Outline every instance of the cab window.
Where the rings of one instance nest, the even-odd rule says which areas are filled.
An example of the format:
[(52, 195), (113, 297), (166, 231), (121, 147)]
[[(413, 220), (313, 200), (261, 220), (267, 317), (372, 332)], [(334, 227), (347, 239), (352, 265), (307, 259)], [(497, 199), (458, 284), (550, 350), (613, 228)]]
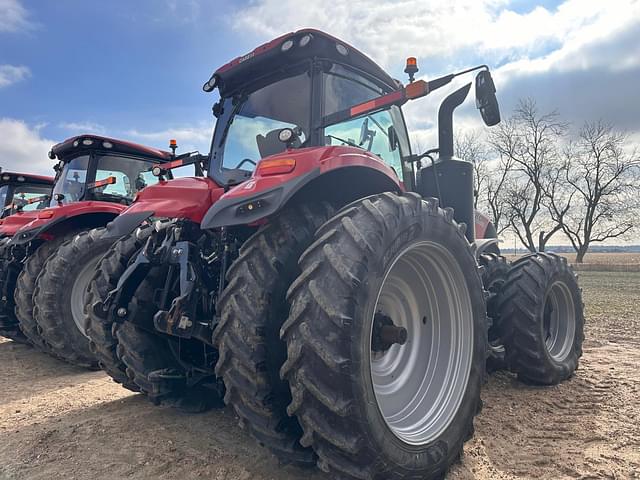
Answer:
[(51, 188), (45, 185), (19, 185), (14, 188), (13, 203), (17, 206), (22, 206), (23, 211), (31, 211), (45, 208), (49, 203), (49, 195), (51, 191)]
[[(401, 156), (409, 154), (404, 123), (400, 109), (395, 105), (388, 109), (325, 127), (324, 131), (325, 145), (350, 145), (365, 149), (375, 154), (394, 170), (399, 179), (403, 178)], [(323, 110), (322, 114), (325, 119), (334, 113), (346, 110), (357, 104), (362, 103), (385, 94), (391, 91), (382, 87), (368, 79), (338, 64), (334, 64), (329, 71), (323, 73)]]
[(325, 145), (351, 145), (366, 149), (380, 158), (395, 171), (398, 178), (402, 178), (402, 171), (401, 152), (395, 131), (394, 120), (390, 110), (383, 110), (366, 116), (348, 120), (325, 128)]
[(95, 183), (113, 176), (116, 182), (94, 188), (92, 191), (94, 198), (108, 200), (117, 200), (119, 199), (128, 203), (132, 201), (136, 193), (149, 185), (157, 183), (160, 180), (152, 174), (150, 170), (154, 162), (134, 158), (117, 156), (112, 156), (103, 156), (98, 159), (95, 177)]

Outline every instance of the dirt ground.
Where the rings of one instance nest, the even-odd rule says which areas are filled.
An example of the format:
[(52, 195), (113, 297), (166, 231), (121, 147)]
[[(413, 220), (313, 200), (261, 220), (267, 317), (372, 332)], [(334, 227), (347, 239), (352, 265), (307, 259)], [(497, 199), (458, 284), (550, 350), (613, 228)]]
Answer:
[[(319, 473), (281, 466), (237, 427), (237, 421), (229, 409), (193, 416), (149, 404), (143, 397), (127, 392), (99, 372), (86, 372), (55, 361), (31, 348), (0, 340), (0, 479), (159, 479), (262, 480), (327, 479)], [(640, 479), (640, 273), (584, 272), (581, 276), (587, 311), (587, 338), (580, 368), (573, 379), (557, 387), (541, 388), (523, 385), (506, 373), (490, 377), (483, 394), (485, 408), (476, 420), (476, 436), (467, 443), (462, 461), (450, 471), (449, 479)]]

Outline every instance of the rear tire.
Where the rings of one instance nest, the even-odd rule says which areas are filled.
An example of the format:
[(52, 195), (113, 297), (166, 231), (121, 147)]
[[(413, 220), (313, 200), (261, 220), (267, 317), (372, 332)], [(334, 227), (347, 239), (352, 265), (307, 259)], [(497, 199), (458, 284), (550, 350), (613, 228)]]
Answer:
[(98, 362), (90, 347), (90, 341), (86, 333), (87, 327), (84, 311), (87, 298), (86, 291), (93, 273), (101, 258), (113, 243), (112, 239), (102, 239), (105, 228), (82, 232), (60, 246), (47, 260), (41, 273), (38, 277), (33, 297), (34, 305), (33, 315), (40, 328), (41, 336), (57, 355), (70, 363), (87, 368), (97, 368)]
[(281, 461), (303, 466), (316, 464), (314, 451), (299, 444), (302, 430), (296, 418), (287, 416), (286, 409), (291, 400), (288, 383), (280, 379), (279, 371), (286, 358), (286, 345), (279, 337), (279, 331), (288, 313), (287, 288), (300, 272), (297, 261), (301, 253), (311, 242), (317, 228), (329, 218), (331, 209), (327, 204), (298, 206), (283, 212), (263, 227), (243, 244), (238, 258), (234, 261), (227, 274), (228, 284), (217, 304), (221, 319), (212, 337), (220, 355), (215, 373), (223, 379), (226, 386), (225, 403), (231, 405), (241, 419), (241, 423), (259, 443), (270, 449)]
[(20, 329), (29, 340), (32, 343), (43, 351), (57, 358), (61, 357), (45, 342), (40, 333), (38, 325), (33, 315), (33, 296), (38, 276), (41, 272), (45, 263), (61, 244), (67, 241), (77, 234), (77, 232), (73, 232), (46, 242), (40, 245), (26, 260), (20, 273), (17, 278), (16, 287), (14, 291), (15, 309), (15, 314), (20, 324)]
[(513, 262), (500, 298), (500, 313), (505, 331), (505, 346), (506, 358), (510, 368), (523, 381), (537, 384), (554, 385), (570, 377), (577, 368), (582, 352), (582, 345), (584, 338), (584, 318), (582, 298), (576, 275), (563, 257), (546, 253), (534, 253), (521, 258)]
[(488, 333), (489, 349), (489, 356), (487, 360), (487, 372), (491, 372), (507, 368), (507, 364), (505, 358), (505, 354), (503, 337), (504, 333), (501, 320), (499, 304), (498, 300), (507, 278), (510, 267), (505, 258), (499, 254), (493, 253), (482, 253), (479, 258), (479, 263), (483, 267), (482, 280), (484, 289), (488, 292), (489, 296), (487, 299), (487, 312), (490, 325)]
[(101, 368), (117, 383), (132, 391), (139, 392), (139, 387), (127, 376), (126, 366), (117, 355), (117, 348), (118, 342), (115, 334), (115, 330), (119, 324), (114, 322), (112, 318), (99, 316), (93, 311), (93, 305), (97, 302), (103, 302), (111, 290), (116, 288), (119, 279), (133, 257), (143, 246), (153, 229), (148, 227), (141, 230), (139, 236), (135, 232), (120, 239), (107, 251), (97, 268), (89, 286), (85, 308), (85, 314), (87, 325), (87, 333), (90, 339), (91, 350), (97, 359)]
[[(454, 222), (452, 209), (441, 210), (436, 199), (422, 200), (418, 195), (385, 193), (354, 202), (322, 226), (316, 234), (316, 240), (299, 259), (302, 272), (289, 289), (290, 315), (280, 331), (288, 346), (288, 359), (280, 371), (290, 384), (293, 400), (287, 412), (298, 417), (303, 429), (302, 445), (312, 446), (320, 458), (318, 467), (340, 478), (378, 480), (441, 478), (462, 452), (463, 443), (473, 435), (473, 418), (480, 408), (480, 389), (484, 375), (487, 346), (486, 306), (479, 269), (462, 227)], [(405, 345), (390, 342), (381, 335), (382, 328), (395, 322), (406, 329)], [(434, 381), (424, 381), (431, 374)]]

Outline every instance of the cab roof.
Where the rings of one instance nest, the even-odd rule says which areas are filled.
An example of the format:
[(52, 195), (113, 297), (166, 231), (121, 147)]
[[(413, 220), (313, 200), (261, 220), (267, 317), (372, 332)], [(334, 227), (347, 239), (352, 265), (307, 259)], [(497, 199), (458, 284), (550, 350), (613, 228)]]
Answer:
[(4, 184), (7, 183), (17, 182), (22, 183), (36, 183), (46, 185), (53, 185), (54, 181), (54, 177), (32, 174), (27, 173), (0, 171), (0, 183)]
[(118, 139), (91, 134), (84, 134), (75, 136), (53, 146), (48, 156), (53, 159), (58, 158), (62, 160), (66, 157), (77, 152), (93, 151), (112, 152), (145, 157), (152, 161), (166, 162), (172, 159), (172, 155), (170, 152)]
[[(317, 29), (303, 29), (295, 32), (290, 32), (259, 46), (249, 53), (238, 57), (217, 69), (214, 74), (221, 96), (227, 96), (264, 74), (295, 63), (303, 59), (324, 58), (349, 65), (370, 75), (386, 85), (392, 90), (398, 89), (401, 85), (366, 55), (345, 42)], [(302, 45), (300, 41), (304, 37), (311, 37), (306, 45)], [(290, 46), (287, 50), (282, 49)]]

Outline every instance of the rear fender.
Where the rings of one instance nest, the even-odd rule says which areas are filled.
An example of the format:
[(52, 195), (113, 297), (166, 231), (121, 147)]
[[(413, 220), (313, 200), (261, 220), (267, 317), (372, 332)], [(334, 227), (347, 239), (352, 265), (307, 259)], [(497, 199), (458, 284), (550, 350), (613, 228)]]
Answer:
[[(104, 226), (127, 207), (123, 205), (107, 202), (81, 202), (42, 210), (37, 218), (17, 231), (10, 242), (15, 245), (25, 244), (37, 238), (45, 236), (54, 238), (70, 231), (81, 229), (89, 229)], [(53, 211), (52, 217), (43, 218), (42, 212)]]
[[(361, 197), (385, 191), (403, 191), (404, 187), (393, 170), (378, 157), (360, 148), (342, 146), (313, 148), (290, 151), (263, 159), (258, 165), (252, 178), (227, 192), (208, 210), (202, 221), (202, 229), (209, 229), (227, 226), (251, 224), (266, 218), (280, 211), (288, 202), (297, 200), (328, 201), (338, 204), (343, 204)], [(261, 162), (278, 158), (294, 158), (296, 162), (294, 170), (289, 173), (274, 175), (259, 175)]]

